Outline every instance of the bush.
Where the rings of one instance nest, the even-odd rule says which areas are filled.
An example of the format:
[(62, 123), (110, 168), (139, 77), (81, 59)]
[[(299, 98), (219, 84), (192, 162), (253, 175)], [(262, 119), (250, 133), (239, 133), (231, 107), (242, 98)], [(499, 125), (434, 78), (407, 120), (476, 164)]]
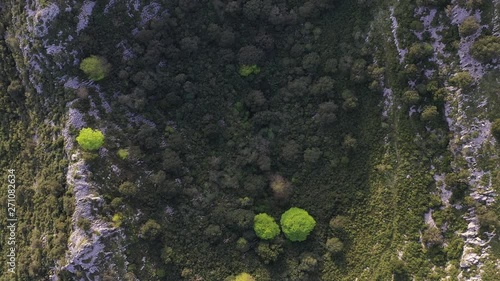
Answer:
[(263, 213), (259, 214), (254, 217), (254, 230), (257, 236), (262, 239), (267, 240), (274, 239), (280, 232), (279, 226), (278, 225), (272, 217), (267, 214)]
[(92, 80), (97, 81), (104, 79), (109, 73), (111, 66), (105, 58), (93, 55), (87, 58), (82, 61), (80, 65), (80, 69)]
[(90, 128), (83, 128), (79, 133), (78, 138), (77, 136), (76, 140), (81, 147), (85, 150), (90, 150), (88, 151), (100, 149), (99, 148), (104, 144), (104, 136), (101, 131), (97, 130), (94, 130)]
[(307, 237), (314, 228), (316, 224), (316, 222), (313, 217), (309, 215), (307, 211), (296, 207), (289, 208), (289, 210), (282, 214), (280, 224), (281, 222), (281, 227), (285, 235), (289, 240), (294, 241), (303, 241), (307, 239)]
[(490, 62), (494, 59), (498, 59), (500, 56), (500, 38), (495, 36), (486, 36), (479, 39), (472, 45), (471, 50), (471, 55), (478, 60), (484, 63)]
[(234, 281), (255, 281), (255, 278), (253, 277), (249, 274), (245, 272), (242, 273), (238, 275), (234, 278)]

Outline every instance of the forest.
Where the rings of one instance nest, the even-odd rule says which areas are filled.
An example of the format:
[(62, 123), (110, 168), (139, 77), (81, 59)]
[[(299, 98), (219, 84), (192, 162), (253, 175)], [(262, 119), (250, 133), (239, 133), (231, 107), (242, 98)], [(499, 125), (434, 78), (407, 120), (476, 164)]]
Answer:
[(500, 205), (495, 197), (500, 191), (499, 147), (500, 135), (500, 2), (481, 0), (354, 0), (154, 0), (99, 1), (53, 0), (13, 0), (0, 4), (0, 164), (3, 176), (0, 200), (7, 210), (0, 215), (1, 263), (8, 264), (9, 170), (15, 170), (17, 223), (15, 274), (1, 266), (0, 280), (100, 280), (279, 281), (498, 280), (500, 273)]

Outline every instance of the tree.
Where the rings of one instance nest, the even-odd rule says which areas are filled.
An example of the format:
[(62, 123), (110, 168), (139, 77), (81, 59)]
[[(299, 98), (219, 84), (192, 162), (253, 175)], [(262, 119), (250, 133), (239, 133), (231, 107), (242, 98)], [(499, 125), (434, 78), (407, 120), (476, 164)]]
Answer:
[(342, 93), (342, 97), (344, 100), (343, 105), (342, 103), (342, 108), (347, 111), (350, 111), (356, 108), (358, 103), (358, 98), (349, 90), (344, 90)]
[(315, 148), (309, 148), (304, 151), (304, 156), (303, 154), (304, 160), (305, 162), (310, 163), (315, 163), (318, 161), (322, 154), (322, 152), (319, 148)]
[(442, 245), (443, 241), (443, 237), (440, 230), (437, 227), (431, 226), (424, 231), (422, 237), (423, 242), (429, 247), (434, 246)]
[(258, 74), (260, 73), (260, 69), (257, 65), (253, 64), (255, 65), (241, 65), (239, 70), (239, 74), (244, 77), (246, 77), (250, 75), (251, 74)]
[(450, 84), (457, 86), (461, 88), (465, 88), (471, 85), (473, 81), (473, 79), (470, 74), (469, 72), (465, 71), (461, 72), (459, 72), (455, 74), (452, 78), (449, 79)]
[(476, 41), (471, 48), (471, 55), (478, 60), (484, 63), (491, 62), (491, 61), (500, 57), (500, 37), (494, 36), (484, 36)]
[(244, 272), (242, 273), (241, 273), (235, 277), (233, 281), (255, 281), (255, 278), (253, 277), (249, 274), (245, 272)]
[(254, 230), (257, 236), (262, 239), (267, 240), (274, 239), (280, 232), (279, 226), (278, 225), (272, 217), (265, 213), (260, 213), (254, 217)]
[(87, 58), (82, 61), (80, 65), (80, 69), (92, 80), (97, 81), (104, 79), (109, 73), (111, 66), (105, 58), (93, 55)]
[(404, 92), (402, 98), (403, 102), (407, 105), (413, 105), (417, 104), (420, 100), (420, 97), (417, 91), (411, 90), (409, 90)]
[(123, 160), (125, 160), (129, 155), (129, 151), (126, 149), (120, 149), (117, 151), (117, 155)]
[(260, 49), (252, 45), (241, 47), (238, 53), (238, 60), (241, 66), (242, 65), (256, 65), (260, 63), (264, 56), (264, 52)]
[(323, 76), (314, 82), (311, 89), (311, 93), (315, 95), (324, 95), (333, 90), (334, 84), (334, 83), (333, 79), (327, 76)]
[(306, 70), (310, 72), (314, 72), (318, 66), (321, 62), (321, 59), (319, 55), (315, 52), (311, 53), (310, 53), (304, 56), (302, 62), (302, 67)]
[(266, 99), (264, 95), (261, 91), (256, 90), (252, 90), (247, 96), (245, 103), (249, 108), (251, 112), (255, 112), (259, 111), (267, 109), (266, 108)]
[(349, 222), (349, 218), (348, 218), (345, 216), (336, 216), (330, 220), (329, 225), (332, 230), (340, 230), (344, 228)]
[(271, 176), (271, 181), (270, 185), (274, 195), (276, 199), (285, 199), (290, 195), (291, 191), (291, 187), (289, 182), (282, 176), (278, 174)]
[(119, 192), (124, 195), (127, 196), (131, 196), (135, 195), (137, 191), (137, 187), (132, 182), (126, 181), (119, 186)]
[(499, 143), (500, 141), (500, 118), (498, 118), (494, 120), (491, 127), (491, 131), (492, 135), (496, 138)]
[(78, 138), (77, 136), (76, 140), (81, 147), (85, 150), (91, 151), (92, 150), (96, 150), (100, 148), (104, 143), (104, 136), (101, 131), (97, 130), (94, 130), (90, 128), (83, 128), (79, 133)]
[(422, 113), (421, 114), (421, 120), (424, 121), (430, 121), (436, 119), (439, 115), (438, 111), (436, 106), (425, 106)]
[(467, 18), (463, 21), (463, 22), (459, 27), (459, 31), (461, 35), (465, 37), (474, 34), (476, 31), (480, 26), (476, 20), (475, 17), (471, 16)]
[(428, 43), (414, 43), (409, 49), (408, 55), (407, 57), (410, 63), (411, 62), (416, 63), (421, 61), (432, 56), (434, 52), (433, 46)]
[(329, 239), (326, 241), (326, 247), (328, 251), (334, 253), (338, 253), (342, 251), (343, 249), (343, 244), (338, 238), (334, 237)]
[(282, 214), (280, 222), (282, 230), (287, 238), (292, 241), (302, 241), (306, 240), (311, 231), (315, 228), (316, 222), (313, 217), (308, 214), (308, 212), (300, 208), (293, 207), (289, 209), (289, 210)]
[(333, 124), (337, 119), (336, 115), (335, 113), (337, 109), (337, 104), (336, 106), (334, 102), (325, 102), (319, 105), (318, 114), (319, 115), (317, 120), (323, 125), (326, 126)]
[(153, 240), (154, 239), (159, 235), (161, 231), (161, 227), (155, 220), (151, 219), (150, 218), (147, 222), (140, 227), (140, 235), (145, 238)]

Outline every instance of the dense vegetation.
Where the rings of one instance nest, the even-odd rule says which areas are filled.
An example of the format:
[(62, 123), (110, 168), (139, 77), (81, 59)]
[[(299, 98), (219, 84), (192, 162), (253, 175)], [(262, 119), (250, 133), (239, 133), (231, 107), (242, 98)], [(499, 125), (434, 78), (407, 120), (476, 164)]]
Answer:
[[(94, 13), (89, 24), (72, 43), (80, 53), (81, 65), (72, 65), (52, 75), (71, 75), (95, 81), (113, 108), (107, 112), (98, 93), (82, 84), (79, 89), (65, 91), (53, 86), (53, 92), (43, 96), (35, 94), (25, 73), (18, 73), (14, 65), (23, 63), (15, 36), (6, 37), (1, 46), (3, 79), (0, 85), (3, 140), (1, 166), (19, 170), (20, 230), (19, 275), (22, 280), (45, 280), (54, 261), (63, 262), (73, 210), (72, 192), (64, 177), (70, 155), (64, 155), (62, 133), (49, 120), (61, 125), (66, 101), (77, 99), (69, 106), (85, 113), (95, 107), (101, 118), (88, 114), (83, 117), (88, 127), (71, 133), (83, 151), (93, 180), (104, 197), (101, 216), (115, 227), (122, 228), (127, 238), (127, 280), (223, 280), (231, 281), (308, 280), (434, 280), (446, 275), (457, 276), (463, 241), (457, 234), (466, 228), (462, 218), (471, 200), (466, 195), (468, 174), (452, 172), (450, 163), (454, 160), (447, 148), (450, 140), (443, 114), (448, 94), (447, 85), (469, 90), (475, 81), (466, 70), (452, 76), (438, 72), (431, 40), (426, 34), (421, 41), (410, 30), (418, 29), (419, 21), (411, 16), (417, 5), (435, 6), (442, 15), (450, 1), (401, 1), (394, 12), (401, 17), (398, 32), (409, 52), (401, 65), (391, 38), (390, 24), (380, 16), (388, 10), (385, 2), (326, 0), (294, 1), (275, 0), (215, 1), (158, 1), (170, 11), (140, 26), (127, 18), (126, 3), (117, 3), (108, 14)], [(498, 55), (498, 38), (485, 34), (472, 45), (471, 53), (481, 62), (492, 62)], [(461, 25), (443, 32), (448, 49), (453, 49), (460, 37), (475, 33), (479, 24), (471, 17)], [(452, 193), (450, 202), (465, 206), (460, 209), (441, 203), (433, 175), (446, 173), (445, 184)], [(484, 210), (480, 216), (486, 230), (494, 230), (499, 225), (494, 213)], [(117, 280), (120, 271), (110, 268), (103, 272), (103, 280)], [(53, 24), (74, 23), (78, 8)], [(436, 225), (426, 225), (423, 218), (430, 208)], [(393, 93), (392, 105), (383, 103), (388, 89)], [(500, 126), (496, 118), (491, 129), (499, 139)], [(82, 219), (76, 225), (88, 231), (89, 222)], [(68, 271), (61, 271), (61, 280), (72, 280)], [(97, 1), (95, 10), (102, 11), (107, 3)], [(10, 12), (4, 15), (3, 22), (9, 24)], [(12, 6), (12, 13), (19, 13), (21, 6)], [(14, 35), (15, 28), (4, 26)], [(429, 76), (423, 69), (435, 70)], [(463, 5), (478, 5), (475, 0)], [(115, 263), (125, 268), (124, 260)]]

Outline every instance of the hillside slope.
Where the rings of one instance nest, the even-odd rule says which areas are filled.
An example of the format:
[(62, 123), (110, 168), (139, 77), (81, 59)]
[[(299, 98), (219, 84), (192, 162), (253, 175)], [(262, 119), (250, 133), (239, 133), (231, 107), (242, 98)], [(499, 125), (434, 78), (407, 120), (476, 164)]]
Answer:
[[(424, 0), (420, 1), (280, 1), (255, 0), (243, 1), (90, 1), (12, 0), (0, 5), (0, 39), (2, 81), (0, 87), (2, 121), (0, 163), (6, 179), (10, 168), (16, 171), (16, 266), (12, 274), (7, 266), (0, 269), (0, 280), (80, 280), (234, 280), (239, 273), (247, 272), (257, 280), (496, 280), (500, 274), (499, 207), (499, 147), (492, 126), (500, 116), (499, 61), (500, 51), (499, 1)], [(317, 225), (304, 242), (292, 242), (283, 233), (270, 240), (261, 240), (253, 231), (254, 215), (266, 212), (280, 224), (280, 216), (291, 207), (301, 207), (314, 217)], [(75, 140), (82, 128), (93, 128), (105, 134), (104, 146), (95, 151), (84, 150)], [(102, 79), (92, 79), (80, 69), (83, 59), (94, 56), (110, 65)], [(8, 241), (7, 214), (0, 216), (3, 241)], [(1, 202), (8, 202), (8, 187), (0, 190)], [(1, 243), (2, 253), (10, 251), (7, 243)], [(0, 261), (5, 265), (9, 258), (2, 254)]]

